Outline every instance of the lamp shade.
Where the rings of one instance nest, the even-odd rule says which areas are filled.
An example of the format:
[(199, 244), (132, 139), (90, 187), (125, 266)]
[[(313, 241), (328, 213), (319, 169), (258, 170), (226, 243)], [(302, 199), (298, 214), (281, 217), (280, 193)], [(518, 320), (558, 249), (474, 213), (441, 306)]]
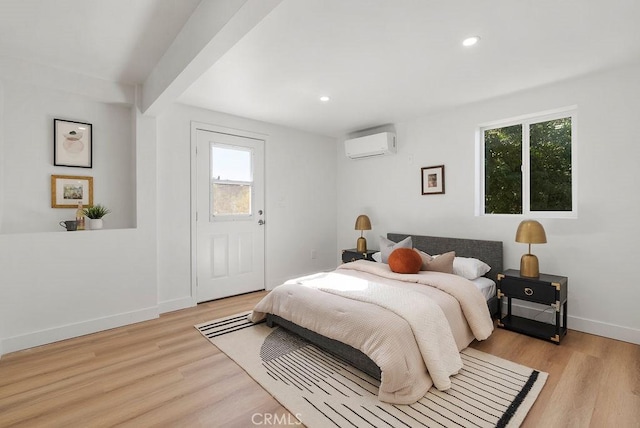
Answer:
[(519, 225), (516, 234), (515, 241), (521, 243), (535, 244), (546, 243), (547, 241), (545, 231), (541, 223), (537, 221), (533, 220), (523, 220)]
[(355, 230), (362, 230), (360, 231), (367, 230), (371, 230), (371, 223), (369, 218), (365, 215), (359, 215), (356, 220), (355, 226)]

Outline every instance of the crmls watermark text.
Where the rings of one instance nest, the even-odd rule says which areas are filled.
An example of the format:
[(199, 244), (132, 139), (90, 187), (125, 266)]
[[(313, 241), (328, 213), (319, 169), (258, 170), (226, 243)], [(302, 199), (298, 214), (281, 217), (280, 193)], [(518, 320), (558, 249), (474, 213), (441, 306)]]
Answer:
[(295, 416), (288, 414), (279, 415), (275, 414), (267, 413), (254, 413), (251, 418), (252, 423), (256, 426), (262, 426), (285, 425), (299, 425), (303, 424), (298, 420), (301, 418), (301, 414), (296, 413)]

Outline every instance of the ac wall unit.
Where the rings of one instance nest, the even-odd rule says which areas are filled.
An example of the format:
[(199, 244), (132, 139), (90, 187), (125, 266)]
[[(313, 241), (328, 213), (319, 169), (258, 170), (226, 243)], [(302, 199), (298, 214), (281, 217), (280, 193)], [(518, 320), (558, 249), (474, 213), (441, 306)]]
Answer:
[(345, 148), (346, 156), (352, 159), (357, 159), (392, 154), (396, 154), (396, 134), (389, 132), (379, 133), (345, 140)]

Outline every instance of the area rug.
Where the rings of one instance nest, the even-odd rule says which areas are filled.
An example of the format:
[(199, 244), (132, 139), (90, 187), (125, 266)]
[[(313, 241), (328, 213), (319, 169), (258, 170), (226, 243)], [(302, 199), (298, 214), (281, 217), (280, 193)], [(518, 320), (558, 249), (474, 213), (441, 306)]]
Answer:
[(269, 328), (265, 323), (254, 324), (247, 320), (247, 312), (194, 326), (210, 341), (239, 365), (307, 427), (439, 427), (517, 427), (521, 424), (540, 392), (548, 374), (469, 348), (462, 352), (464, 368), (452, 378), (452, 388), (444, 392), (431, 388), (423, 398), (411, 405), (393, 405), (377, 400), (379, 381), (354, 368), (342, 360), (318, 348), (300, 337), (281, 328)]

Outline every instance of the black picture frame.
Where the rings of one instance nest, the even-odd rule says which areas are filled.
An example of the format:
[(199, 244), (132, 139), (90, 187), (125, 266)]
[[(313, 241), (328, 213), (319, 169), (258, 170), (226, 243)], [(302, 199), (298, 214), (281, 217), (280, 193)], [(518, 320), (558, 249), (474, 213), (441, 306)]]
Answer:
[(82, 168), (92, 168), (93, 149), (92, 124), (88, 123), (59, 119), (53, 119), (54, 143), (54, 166), (58, 166)]
[(422, 195), (445, 194), (445, 178), (444, 165), (438, 165), (436, 166), (425, 167), (421, 168), (422, 191)]

